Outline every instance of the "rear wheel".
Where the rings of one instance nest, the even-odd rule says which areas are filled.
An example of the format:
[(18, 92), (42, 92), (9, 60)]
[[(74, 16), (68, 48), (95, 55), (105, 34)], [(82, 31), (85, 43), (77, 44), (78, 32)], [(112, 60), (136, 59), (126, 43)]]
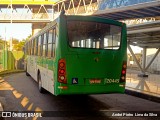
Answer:
[(30, 75), (27, 71), (27, 66), (26, 68), (26, 76), (30, 76)]
[(40, 93), (44, 93), (44, 88), (42, 88), (42, 84), (41, 75), (39, 72), (38, 77), (38, 88)]

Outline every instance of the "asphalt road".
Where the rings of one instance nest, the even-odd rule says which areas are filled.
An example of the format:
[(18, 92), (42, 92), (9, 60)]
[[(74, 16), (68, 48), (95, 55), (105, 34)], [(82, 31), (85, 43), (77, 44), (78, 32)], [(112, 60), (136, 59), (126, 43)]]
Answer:
[[(8, 76), (5, 77), (0, 80), (0, 101), (2, 102), (5, 111), (41, 111), (43, 117), (26, 118), (6, 118), (6, 120), (37, 120), (92, 120), (109, 120), (107, 119), (115, 120), (120, 119), (129, 120), (133, 119), (134, 120), (141, 120), (160, 119), (160, 118), (154, 117), (130, 117), (132, 116), (124, 117), (111, 117), (112, 114), (118, 111), (119, 112), (124, 111), (124, 113), (128, 113), (132, 111), (140, 112), (143, 111), (149, 111), (155, 113), (157, 113), (153, 111), (160, 111), (160, 104), (155, 102), (132, 96), (125, 94), (112, 94), (90, 95), (81, 95), (59, 96), (55, 96), (47, 92), (44, 94), (39, 93), (38, 88), (38, 84), (30, 77), (25, 76), (25, 73), (17, 73), (19, 74), (15, 74)], [(49, 116), (53, 116), (51, 117), (44, 117), (45, 115)], [(44, 112), (46, 111), (53, 111), (51, 112)]]

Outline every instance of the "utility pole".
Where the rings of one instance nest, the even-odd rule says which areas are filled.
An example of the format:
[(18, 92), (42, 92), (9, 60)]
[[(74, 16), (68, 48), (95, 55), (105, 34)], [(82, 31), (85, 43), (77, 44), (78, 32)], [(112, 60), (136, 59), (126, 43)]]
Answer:
[[(12, 22), (13, 16), (12, 12), (13, 12), (12, 0), (11, 1), (11, 24), (10, 22), (11, 26), (12, 29), (12, 23), (13, 21)], [(11, 31), (10, 44), (10, 50), (11, 52), (13, 48), (12, 45), (12, 30)]]
[(7, 34), (6, 29), (6, 25), (5, 28), (5, 38), (4, 49), (5, 53), (4, 51), (5, 63), (5, 70), (9, 69), (8, 68), (8, 54), (7, 41), (6, 36)]

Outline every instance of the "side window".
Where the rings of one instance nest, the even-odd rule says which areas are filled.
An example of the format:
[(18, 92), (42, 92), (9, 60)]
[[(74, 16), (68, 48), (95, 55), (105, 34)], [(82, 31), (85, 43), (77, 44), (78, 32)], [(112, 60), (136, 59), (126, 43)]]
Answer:
[(41, 35), (41, 44), (40, 48), (41, 46), (40, 52), (40, 56), (43, 56), (43, 48), (44, 50), (43, 45), (44, 39), (43, 41), (44, 35)]
[(53, 44), (57, 43), (56, 42), (56, 29), (54, 27), (53, 32)]
[(29, 52), (31, 56), (31, 54), (32, 44), (30, 40), (29, 45), (30, 47)]
[(27, 42), (27, 50), (26, 48), (27, 52), (26, 50), (27, 55), (29, 55), (29, 42)]
[(55, 27), (51, 29), (50, 29), (48, 33), (48, 46), (47, 44), (48, 51), (47, 55), (49, 58), (54, 57), (55, 49), (56, 35), (56, 31)]
[(48, 32), (47, 30), (46, 37), (46, 41), (45, 48), (46, 46), (45, 55), (46, 57), (48, 54)]
[(30, 40), (28, 43), (28, 55), (31, 55), (31, 49)]
[(32, 43), (32, 55), (34, 55), (34, 51), (35, 41), (34, 43), (35, 40), (33, 38)]
[(32, 39), (30, 42), (30, 55), (32, 55)]
[(25, 46), (25, 54), (28, 55), (28, 43), (26, 43)]
[(53, 41), (53, 29), (51, 29), (49, 30), (48, 39), (48, 54), (47, 55), (50, 59), (52, 56), (53, 48), (52, 50), (53, 46), (53, 43), (52, 45)]
[(38, 55), (36, 54), (37, 52), (37, 39), (35, 37), (34, 42), (34, 55)]
[(38, 39), (38, 56), (42, 55), (41, 54), (40, 50), (41, 52), (41, 36), (39, 36)]
[(55, 56), (55, 52), (56, 48), (55, 50), (56, 38), (56, 28), (54, 28), (53, 31), (53, 42), (52, 47), (53, 45), (52, 51), (53, 49), (52, 56), (53, 58)]
[(47, 33), (44, 33), (43, 38), (43, 56), (46, 56), (47, 54), (47, 43), (48, 45), (47, 34), (49, 32), (45, 32)]
[(35, 52), (36, 50), (35, 54), (37, 57), (38, 52), (38, 38), (35, 38), (36, 43), (35, 48)]

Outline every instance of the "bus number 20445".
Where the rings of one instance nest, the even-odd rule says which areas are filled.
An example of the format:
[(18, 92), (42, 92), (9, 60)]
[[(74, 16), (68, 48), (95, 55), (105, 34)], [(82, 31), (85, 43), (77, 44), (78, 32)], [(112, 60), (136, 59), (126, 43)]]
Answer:
[(119, 83), (119, 79), (111, 79), (105, 78), (104, 80), (104, 84), (113, 83)]

